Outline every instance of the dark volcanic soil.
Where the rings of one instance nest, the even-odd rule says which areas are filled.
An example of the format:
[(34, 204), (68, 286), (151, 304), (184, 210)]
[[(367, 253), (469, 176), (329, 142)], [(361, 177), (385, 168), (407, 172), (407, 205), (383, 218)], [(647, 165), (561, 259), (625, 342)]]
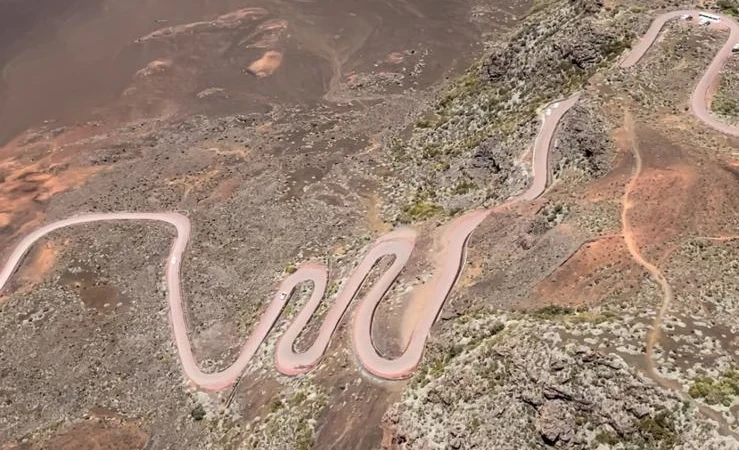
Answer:
[[(164, 114), (197, 112), (226, 113), (267, 110), (275, 104), (314, 102), (322, 98), (341, 99), (342, 84), (348, 81), (367, 84), (361, 75), (373, 70), (401, 88), (429, 86), (450, 69), (465, 64), (476, 48), (480, 33), (508, 20), (512, 15), (503, 10), (485, 24), (483, 29), (471, 23), (471, 2), (464, 0), (442, 1), (309, 1), (257, 0), (248, 2), (229, 0), (156, 1), (86, 0), (42, 1), (31, 4), (14, 0), (0, 4), (0, 68), (0, 144), (7, 143), (14, 135), (48, 120), (61, 125), (90, 120), (118, 121)], [(504, 8), (516, 10), (515, 4)]]

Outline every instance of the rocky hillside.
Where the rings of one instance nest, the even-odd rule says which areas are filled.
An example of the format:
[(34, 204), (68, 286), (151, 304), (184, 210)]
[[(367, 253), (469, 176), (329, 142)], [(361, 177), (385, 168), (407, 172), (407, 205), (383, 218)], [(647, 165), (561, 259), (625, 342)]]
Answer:
[(585, 449), (607, 448), (668, 450), (677, 449), (729, 449), (731, 441), (717, 434), (715, 424), (698, 415), (694, 404), (642, 377), (618, 355), (601, 352), (592, 340), (590, 345), (562, 340), (562, 331), (571, 336), (586, 333), (593, 328), (608, 329), (609, 315), (578, 315), (565, 322), (551, 316), (551, 308), (534, 317), (510, 317), (485, 314), (473, 318), (467, 317), (447, 326), (443, 339), (436, 339), (430, 352), (426, 369), (415, 376), (403, 399), (388, 412), (385, 419), (395, 447), (405, 449), (536, 449), (540, 448)]
[[(559, 0), (539, 5), (516, 32), (493, 45), (488, 55), (439, 95), (433, 110), (417, 122), (408, 141), (395, 141), (388, 150), (395, 161), (395, 170), (404, 181), (404, 189), (397, 189), (397, 183), (388, 189), (389, 207), (386, 213), (388, 220), (411, 221), (428, 218), (430, 209), (436, 215), (450, 214), (484, 203), (498, 202), (524, 189), (530, 178), (529, 167), (524, 157), (538, 131), (538, 109), (550, 102), (579, 90), (584, 82), (598, 70), (612, 64), (630, 44), (636, 34), (644, 31), (649, 24), (649, 17), (624, 6), (606, 7), (602, 1)], [(569, 164), (577, 162), (584, 172), (603, 172), (604, 162), (601, 157), (607, 142), (570, 158)], [(578, 121), (586, 134), (594, 135), (604, 127), (584, 117)], [(419, 214), (414, 214), (419, 203), (432, 204), (437, 208), (426, 208)], [(581, 110), (579, 116), (587, 114)]]
[[(472, 238), (470, 249), (472, 287), (451, 298), (457, 319), (438, 325), (422, 367), (403, 396), (384, 416), (388, 449), (738, 449), (736, 415), (739, 410), (736, 327), (724, 312), (737, 302), (733, 280), (716, 267), (735, 265), (736, 229), (734, 217), (694, 213), (695, 223), (685, 221), (700, 201), (689, 193), (705, 190), (718, 200), (737, 185), (713, 165), (700, 177), (707, 164), (735, 167), (737, 142), (719, 135), (706, 142), (706, 130), (690, 116), (687, 100), (692, 86), (724, 40), (724, 33), (675, 20), (638, 69), (616, 69), (615, 62), (660, 11), (697, 7), (690, 3), (653, 1), (646, 5), (617, 2), (563, 0), (540, 3), (519, 30), (491, 48), (489, 55), (441, 95), (433, 113), (417, 123), (408, 144), (395, 146), (396, 163), (414, 188), (395, 198), (411, 205), (436, 205), (430, 214), (440, 218), (479, 204), (494, 204), (524, 189), (530, 177), (527, 150), (538, 129), (538, 107), (582, 89), (581, 101), (563, 118), (553, 149), (551, 169), (556, 183), (536, 207), (548, 220), (528, 226), (514, 214), (495, 217)], [(646, 356), (645, 346), (664, 295), (624, 243), (626, 216), (637, 222), (635, 245), (668, 276), (677, 296), (661, 328), (653, 356)], [(736, 60), (726, 66), (712, 109), (726, 121), (736, 120)], [(524, 314), (511, 312), (519, 298), (533, 298), (538, 292), (542, 304), (601, 304), (578, 312), (556, 305)], [(633, 206), (628, 206), (623, 193), (634, 176), (635, 147), (640, 147), (647, 168), (638, 181)], [(682, 261), (692, 233), (703, 240), (690, 262)], [(557, 248), (587, 230), (594, 231), (579, 247)], [(538, 270), (551, 248), (555, 248), (561, 263)], [(625, 117), (634, 109), (637, 131), (629, 138)], [(710, 290), (716, 284), (722, 288), (708, 300), (685, 296)], [(715, 243), (727, 263), (709, 260), (709, 246)], [(398, 217), (413, 221), (414, 208), (405, 207)], [(507, 312), (483, 312), (485, 305), (499, 307)], [(720, 10), (722, 5), (706, 2), (702, 7)], [(669, 237), (671, 245), (656, 246)], [(531, 281), (535, 288), (520, 287)], [(716, 216), (716, 225), (705, 218)]]

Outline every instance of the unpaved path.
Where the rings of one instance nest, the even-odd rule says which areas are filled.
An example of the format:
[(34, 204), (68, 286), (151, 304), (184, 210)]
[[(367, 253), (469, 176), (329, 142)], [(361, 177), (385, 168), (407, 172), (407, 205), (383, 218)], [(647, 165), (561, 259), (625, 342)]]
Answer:
[[(235, 362), (221, 372), (204, 373), (196, 363), (188, 336), (182, 305), (180, 274), (181, 261), (190, 236), (190, 221), (184, 216), (174, 213), (131, 213), (87, 214), (52, 223), (36, 230), (21, 241), (14, 250), (0, 273), (0, 291), (4, 288), (24, 256), (39, 239), (58, 229), (79, 224), (107, 221), (160, 221), (174, 226), (177, 232), (166, 266), (167, 294), (174, 337), (185, 375), (199, 387), (210, 390), (219, 390), (232, 385), (244, 370), (280, 315), (294, 288), (305, 280), (315, 283), (310, 299), (278, 342), (275, 357), (276, 369), (285, 374), (297, 374), (313, 369), (321, 359), (338, 324), (375, 263), (385, 255), (394, 255), (394, 262), (357, 306), (352, 327), (353, 347), (359, 361), (371, 374), (388, 379), (405, 378), (413, 372), (420, 361), (428, 334), (464, 265), (465, 247), (470, 235), (493, 211), (505, 208), (517, 202), (535, 199), (543, 193), (547, 185), (549, 148), (559, 121), (580, 97), (578, 92), (571, 97), (547, 106), (542, 113), (542, 126), (534, 144), (532, 184), (527, 191), (505, 204), (492, 209), (472, 211), (447, 224), (442, 233), (440, 251), (433, 257), (436, 263), (433, 278), (413, 295), (422, 295), (424, 307), (402, 356), (391, 360), (379, 354), (372, 343), (371, 326), (375, 309), (410, 257), (415, 245), (416, 232), (409, 228), (398, 229), (379, 238), (362, 260), (328, 311), (313, 344), (304, 352), (296, 353), (293, 344), (317, 308), (325, 292), (328, 272), (324, 265), (314, 262), (306, 262), (293, 274), (282, 281), (274, 297), (248, 338)], [(737, 129), (716, 121), (708, 112), (708, 92), (725, 60), (730, 56), (730, 49), (739, 38), (739, 25), (727, 21), (731, 30), (730, 38), (711, 64), (693, 93), (693, 112), (698, 118), (719, 131), (736, 135)], [(659, 16), (645, 37), (621, 64), (625, 67), (635, 64), (653, 43), (665, 22), (686, 12), (680, 11)], [(660, 272), (641, 256), (633, 239), (626, 237), (630, 250), (641, 258), (640, 263), (663, 285), (669, 287)], [(670, 294), (665, 296), (660, 318), (669, 306)], [(629, 206), (628, 191), (624, 198), (625, 206)], [(641, 160), (637, 158), (638, 174)]]
[[(660, 269), (642, 255), (629, 216), (629, 211), (636, 206), (630, 197), (642, 171), (642, 160), (638, 138), (635, 131), (633, 117), (627, 108), (624, 112), (624, 126), (635, 162), (631, 178), (625, 189), (622, 201), (622, 235), (633, 260), (647, 271), (659, 286), (662, 293), (662, 302), (647, 336), (645, 358), (647, 375), (662, 387), (676, 392), (686, 400), (690, 399), (677, 382), (662, 377), (657, 370), (653, 356), (655, 346), (659, 340), (663, 320), (670, 308), (674, 297), (673, 289)], [(692, 94), (690, 103), (692, 113), (707, 125), (720, 132), (739, 137), (739, 128), (720, 121), (709, 113), (712, 91), (718, 85), (717, 81), (721, 69), (731, 55), (733, 46), (739, 43), (739, 24), (729, 17), (722, 17), (720, 23), (710, 25), (718, 29), (729, 29), (730, 35), (726, 42), (714, 58), (700, 79)], [(628, 68), (637, 63), (652, 45), (667, 21), (686, 15), (696, 20), (701, 11), (689, 10), (663, 14), (654, 20), (646, 34), (621, 63), (621, 67)], [(731, 430), (729, 423), (721, 413), (706, 405), (698, 404), (697, 406), (701, 413), (717, 422), (721, 433), (739, 440), (739, 435)], [(701, 239), (722, 241), (733, 240), (737, 236), (722, 236), (718, 237), (706, 237)]]
[[(629, 218), (629, 211), (635, 206), (630, 196), (642, 172), (642, 159), (638, 140), (634, 128), (634, 122), (630, 112), (626, 108), (624, 116), (624, 123), (631, 149), (635, 162), (632, 175), (626, 187), (622, 200), (622, 233), (628, 249), (634, 261), (646, 270), (658, 284), (662, 293), (662, 302), (657, 315), (647, 336), (645, 356), (646, 370), (646, 375), (662, 387), (676, 392), (685, 400), (692, 400), (686, 394), (678, 382), (662, 377), (657, 370), (653, 356), (655, 346), (661, 334), (661, 327), (664, 316), (668, 312), (674, 296), (671, 286), (659, 268), (643, 256), (639, 248), (633, 228)], [(719, 412), (708, 406), (699, 403), (697, 406), (701, 413), (717, 422), (720, 432), (725, 435), (730, 435), (739, 441), (739, 435), (733, 432), (725, 417)], [(733, 239), (737, 236), (723, 236), (719, 237), (705, 237), (701, 239), (724, 241)]]

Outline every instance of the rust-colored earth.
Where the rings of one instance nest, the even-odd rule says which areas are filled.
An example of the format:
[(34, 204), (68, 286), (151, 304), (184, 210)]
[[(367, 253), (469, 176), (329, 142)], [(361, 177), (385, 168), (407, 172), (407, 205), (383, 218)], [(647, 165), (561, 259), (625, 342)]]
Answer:
[(149, 435), (135, 424), (116, 417), (93, 417), (87, 420), (64, 427), (50, 437), (37, 442), (19, 443), (8, 443), (3, 445), (2, 450), (133, 450), (141, 450), (147, 443)]
[[(628, 112), (634, 105), (621, 104), (617, 107), (627, 111), (623, 120), (630, 121), (614, 129), (612, 136), (620, 156), (608, 176), (588, 184), (578, 201), (586, 205), (601, 201), (621, 197), (628, 188), (628, 228), (615, 234), (589, 240), (534, 287), (535, 305), (559, 304), (569, 306), (594, 305), (614, 294), (625, 296), (634, 289), (645, 274), (628, 250), (624, 238), (623, 231), (647, 261), (654, 261), (657, 267), (684, 241), (693, 237), (731, 236), (734, 229), (733, 219), (739, 211), (739, 198), (735, 195), (737, 174), (732, 161), (712, 150), (686, 145), (684, 140), (673, 138), (686, 130), (682, 122), (675, 120), (659, 120), (660, 129), (642, 123)], [(633, 143), (637, 143), (643, 165), (639, 176), (629, 184), (635, 162), (632, 153)]]

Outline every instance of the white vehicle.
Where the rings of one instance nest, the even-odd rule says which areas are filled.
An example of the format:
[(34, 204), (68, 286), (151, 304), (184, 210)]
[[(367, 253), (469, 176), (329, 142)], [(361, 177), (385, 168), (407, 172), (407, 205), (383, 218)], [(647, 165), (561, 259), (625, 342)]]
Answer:
[(692, 20), (692, 16), (689, 14), (682, 14), (680, 17), (681, 20), (685, 20), (687, 21)]
[(734, 45), (732, 49), (732, 53), (739, 53), (739, 43), (738, 43)]
[(284, 292), (281, 292), (280, 296), (280, 300), (284, 301), (286, 298), (287, 297), (287, 293), (283, 291)]
[(705, 13), (699, 13), (699, 17), (702, 19), (705, 19), (710, 22), (719, 22), (721, 18), (718, 16), (713, 14)]

